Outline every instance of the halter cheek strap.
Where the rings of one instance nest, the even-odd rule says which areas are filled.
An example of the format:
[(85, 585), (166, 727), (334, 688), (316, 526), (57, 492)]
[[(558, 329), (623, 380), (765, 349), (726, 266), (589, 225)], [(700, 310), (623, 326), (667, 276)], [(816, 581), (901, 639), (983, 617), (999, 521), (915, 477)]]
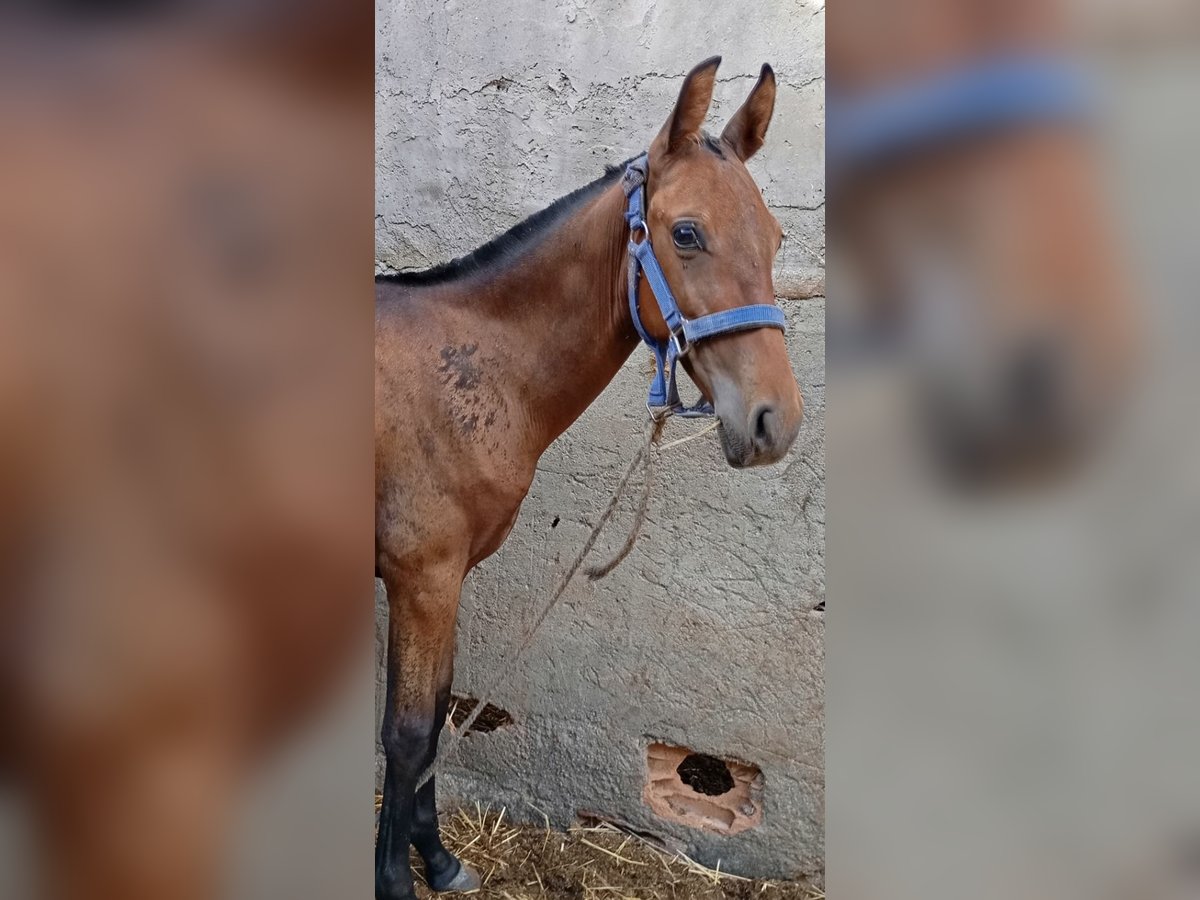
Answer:
[[(715, 415), (711, 404), (702, 400), (692, 407), (685, 407), (679, 397), (676, 380), (677, 360), (688, 353), (693, 343), (722, 334), (767, 327), (786, 331), (785, 317), (779, 308), (770, 304), (746, 305), (691, 319), (683, 315), (654, 253), (646, 220), (645, 186), (648, 173), (648, 154), (642, 154), (627, 165), (622, 186), (628, 199), (625, 217), (630, 229), (628, 276), (628, 294), (632, 320), (640, 336), (656, 357), (655, 374), (649, 390), (647, 405), (652, 417), (657, 419), (670, 415), (686, 417), (705, 417)], [(648, 334), (640, 318), (638, 294), (641, 273), (646, 276), (669, 332), (669, 338), (661, 343)]]

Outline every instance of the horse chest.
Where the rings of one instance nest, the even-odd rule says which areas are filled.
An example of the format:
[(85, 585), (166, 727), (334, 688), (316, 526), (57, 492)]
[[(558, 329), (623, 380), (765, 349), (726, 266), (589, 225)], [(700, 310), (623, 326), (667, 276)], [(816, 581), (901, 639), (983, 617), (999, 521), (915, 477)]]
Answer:
[(502, 518), (498, 517), (479, 533), (471, 549), (469, 567), (473, 567), (497, 551), (507, 538), (516, 522), (519, 512), (518, 504), (510, 514)]
[(472, 567), (497, 551), (509, 535), (518, 517), (521, 505), (532, 480), (510, 478), (485, 485), (479, 485), (470, 495), (467, 517), (471, 525), (471, 536), (469, 558)]

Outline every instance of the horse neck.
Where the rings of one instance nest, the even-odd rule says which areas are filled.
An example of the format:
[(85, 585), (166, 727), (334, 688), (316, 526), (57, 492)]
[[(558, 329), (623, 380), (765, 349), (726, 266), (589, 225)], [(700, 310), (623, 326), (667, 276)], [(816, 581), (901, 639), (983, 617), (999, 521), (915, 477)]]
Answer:
[(626, 274), (628, 234), (623, 217), (625, 199), (619, 181), (582, 205), (513, 266), (490, 282), (481, 301), (495, 328), (511, 340), (511, 371), (504, 374), (527, 428), (530, 447), (538, 456), (597, 398), (630, 355), (638, 341), (629, 310)]

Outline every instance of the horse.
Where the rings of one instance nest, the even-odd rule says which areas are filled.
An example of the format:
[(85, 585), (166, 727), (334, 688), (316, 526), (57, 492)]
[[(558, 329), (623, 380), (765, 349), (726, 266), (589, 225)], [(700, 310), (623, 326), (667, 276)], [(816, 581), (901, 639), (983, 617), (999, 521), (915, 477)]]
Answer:
[(1009, 484), (1013, 475), (1067, 473), (1085, 459), (1133, 377), (1140, 341), (1130, 286), (1105, 203), (1089, 127), (1090, 87), (1072, 61), (1062, 5), (1031, 0), (931, 0), (903, 5), (854, 0), (831, 11), (828, 32), (828, 153), (831, 242), (845, 265), (834, 267), (840, 301), (831, 308), (830, 346), (836, 366), (846, 346), (899, 349), (931, 457), (958, 482)]
[(545, 449), (592, 403), (643, 339), (656, 354), (656, 372), (649, 405), (660, 414), (680, 410), (674, 388), (674, 364), (680, 360), (717, 420), (724, 455), (732, 467), (763, 465), (781, 460), (798, 433), (804, 403), (786, 353), (781, 314), (773, 302), (772, 263), (783, 236), (745, 164), (762, 146), (775, 104), (776, 80), (769, 64), (718, 138), (703, 131), (720, 57), (696, 65), (684, 79), (674, 108), (644, 155), (599, 177), (464, 258), (427, 271), (376, 277), (375, 467), (377, 572), (386, 584), (389, 612), (386, 699), (381, 737), (387, 763), (374, 866), (378, 900), (415, 897), (409, 858), (410, 844), (423, 860), (427, 885), (438, 891), (475, 889), (481, 879), (444, 847), (439, 838), (433, 776), (418, 787), (420, 776), (433, 763), (450, 696), (457, 610), (464, 576), (505, 542)]

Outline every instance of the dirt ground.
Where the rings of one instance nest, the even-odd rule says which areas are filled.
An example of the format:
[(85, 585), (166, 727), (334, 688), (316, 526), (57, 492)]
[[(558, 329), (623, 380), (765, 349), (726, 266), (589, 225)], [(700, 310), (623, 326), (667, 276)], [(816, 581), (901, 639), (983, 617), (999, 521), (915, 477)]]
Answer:
[[(710, 870), (681, 857), (675, 857), (608, 824), (573, 828), (565, 833), (545, 827), (511, 824), (502, 812), (473, 808), (442, 815), (442, 837), (448, 848), (478, 870), (484, 879), (483, 889), (470, 896), (486, 900), (690, 900), (748, 900), (753, 897), (774, 900), (823, 900), (824, 893), (800, 883), (753, 880)], [(417, 892), (421, 899), (448, 896), (434, 894), (420, 885)], [(413, 865), (419, 879), (420, 863), (414, 854)]]

